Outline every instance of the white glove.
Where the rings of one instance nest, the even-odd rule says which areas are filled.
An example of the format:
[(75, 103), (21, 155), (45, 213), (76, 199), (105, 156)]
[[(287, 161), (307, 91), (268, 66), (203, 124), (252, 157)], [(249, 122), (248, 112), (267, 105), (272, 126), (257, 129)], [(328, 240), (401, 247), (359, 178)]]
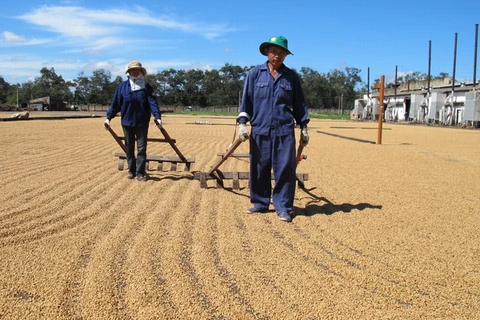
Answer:
[(243, 124), (239, 124), (238, 136), (241, 141), (245, 141), (249, 139), (249, 133), (248, 129), (245, 124), (241, 123)]
[(309, 137), (307, 127), (304, 127), (301, 131), (301, 144), (302, 146), (306, 146), (307, 145), (309, 141)]
[(161, 119), (156, 119), (155, 122), (155, 124), (159, 129), (162, 128), (162, 123)]
[(108, 119), (107, 118), (104, 122), (104, 127), (107, 128), (110, 126), (110, 120)]

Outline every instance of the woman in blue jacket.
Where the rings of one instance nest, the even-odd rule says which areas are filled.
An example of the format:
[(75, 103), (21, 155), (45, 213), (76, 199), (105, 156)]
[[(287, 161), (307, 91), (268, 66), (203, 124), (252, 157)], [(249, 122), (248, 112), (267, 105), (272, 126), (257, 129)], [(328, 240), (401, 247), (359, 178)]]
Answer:
[[(126, 157), (128, 166), (128, 179), (132, 179), (136, 177), (138, 181), (147, 181), (146, 170), (147, 138), (150, 119), (152, 113), (156, 121), (158, 126), (161, 126), (161, 116), (157, 101), (153, 93), (153, 89), (145, 80), (146, 70), (139, 61), (131, 61), (128, 65), (126, 71), (129, 75), (127, 80), (120, 83), (117, 88), (109, 108), (106, 113), (107, 118), (104, 123), (106, 126), (110, 126), (110, 120), (114, 118), (120, 111), (121, 115), (121, 122), (125, 138), (125, 144), (127, 151)], [(137, 156), (135, 162), (135, 142), (137, 145)]]

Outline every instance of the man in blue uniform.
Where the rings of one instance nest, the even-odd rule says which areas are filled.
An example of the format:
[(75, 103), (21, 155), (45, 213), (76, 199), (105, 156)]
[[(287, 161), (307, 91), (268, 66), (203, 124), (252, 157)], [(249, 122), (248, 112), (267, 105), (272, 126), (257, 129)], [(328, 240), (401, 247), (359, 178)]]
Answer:
[[(121, 115), (121, 122), (125, 138), (125, 146), (127, 150), (126, 156), (128, 167), (128, 179), (132, 179), (136, 176), (138, 181), (147, 181), (146, 171), (147, 140), (148, 130), (151, 113), (155, 117), (157, 126), (161, 126), (161, 116), (155, 96), (153, 94), (153, 89), (145, 80), (146, 70), (139, 61), (131, 61), (128, 65), (126, 71), (129, 75), (127, 80), (120, 83), (117, 88), (111, 103), (110, 107), (106, 113), (107, 118), (104, 123), (106, 126), (110, 126), (110, 122), (120, 111)], [(137, 157), (135, 162), (135, 141), (137, 144)]]
[[(292, 218), (290, 214), (293, 208), (296, 180), (295, 126), (299, 124), (301, 131), (301, 143), (305, 146), (308, 142), (309, 138), (307, 130), (308, 118), (308, 112), (298, 75), (282, 63), (288, 54), (292, 54), (288, 49), (288, 40), (282, 36), (275, 36), (260, 45), (259, 49), (261, 54), (267, 56), (268, 60), (264, 64), (256, 66), (246, 76), (240, 112), (236, 120), (239, 124), (239, 138), (245, 141), (250, 139), (250, 200), (253, 205), (246, 213), (266, 212), (269, 208), (270, 197), (277, 214), (282, 221), (291, 222)], [(272, 168), (275, 184), (272, 191), (271, 176)], [(251, 137), (246, 125), (248, 121), (251, 125)]]

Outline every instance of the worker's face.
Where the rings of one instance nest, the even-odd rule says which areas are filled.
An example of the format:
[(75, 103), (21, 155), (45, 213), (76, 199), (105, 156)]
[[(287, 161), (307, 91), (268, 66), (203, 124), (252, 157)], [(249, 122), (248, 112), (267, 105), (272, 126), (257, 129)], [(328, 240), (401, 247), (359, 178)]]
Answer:
[(135, 79), (139, 77), (141, 74), (142, 76), (142, 70), (139, 68), (132, 68), (134, 69), (130, 69), (129, 72), (130, 76), (134, 78)]
[(286, 56), (288, 55), (288, 51), (287, 51), (281, 47), (275, 45), (271, 45), (271, 46), (265, 49), (266, 53), (268, 57), (268, 60), (272, 66), (276, 69), (280, 68), (284, 61)]

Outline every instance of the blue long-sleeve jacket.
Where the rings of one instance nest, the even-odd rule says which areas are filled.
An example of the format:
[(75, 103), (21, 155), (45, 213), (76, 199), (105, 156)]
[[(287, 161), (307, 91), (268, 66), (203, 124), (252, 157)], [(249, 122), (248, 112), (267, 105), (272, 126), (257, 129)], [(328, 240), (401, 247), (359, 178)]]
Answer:
[(252, 134), (267, 135), (272, 128), (277, 135), (283, 135), (292, 134), (296, 123), (302, 128), (306, 126), (309, 121), (308, 116), (308, 110), (305, 101), (299, 78), (295, 72), (284, 65), (280, 69), (277, 78), (274, 80), (270, 73), (266, 62), (253, 68), (247, 75), (245, 81), (240, 111), (237, 121), (240, 123), (245, 123), (249, 120), (252, 127)]
[(106, 114), (107, 119), (111, 120), (113, 118), (121, 111), (121, 122), (122, 126), (143, 127), (148, 126), (150, 119), (152, 113), (156, 119), (161, 119), (161, 115), (159, 109), (156, 98), (153, 94), (153, 88), (147, 83), (144, 89), (136, 91), (132, 91), (130, 81), (127, 80), (120, 83), (117, 88), (111, 103), (111, 105)]

